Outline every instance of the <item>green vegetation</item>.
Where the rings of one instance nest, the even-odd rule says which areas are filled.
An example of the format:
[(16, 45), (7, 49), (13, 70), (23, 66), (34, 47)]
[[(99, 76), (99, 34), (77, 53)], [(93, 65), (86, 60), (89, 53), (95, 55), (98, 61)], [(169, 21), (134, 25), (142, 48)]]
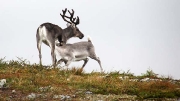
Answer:
[[(101, 73), (95, 72), (89, 73), (85, 73), (81, 70), (77, 68), (67, 69), (54, 68), (50, 69), (44, 66), (40, 66), (36, 64), (30, 64), (25, 60), (20, 59), (17, 61), (13, 60), (9, 61), (4, 61), (4, 59), (0, 59), (0, 79), (6, 79), (6, 83), (3, 88), (0, 88), (0, 100), (7, 100), (11, 94), (12, 90), (16, 90), (18, 96), (13, 99), (21, 99), (25, 96), (32, 93), (41, 94), (47, 94), (46, 99), (52, 100), (54, 95), (62, 94), (65, 95), (73, 95), (77, 96), (71, 99), (78, 100), (81, 98), (85, 97), (87, 91), (92, 92), (92, 94), (110, 95), (119, 96), (111, 100), (119, 100), (121, 95), (125, 94), (134, 96), (136, 97), (132, 99), (153, 99), (176, 98), (180, 98), (180, 81), (171, 79), (161, 78), (157, 77), (152, 70), (147, 70), (147, 73), (143, 74), (140, 76), (134, 76), (134, 74), (129, 71), (123, 72), (116, 71), (108, 73)], [(148, 77), (148, 81), (143, 81), (141, 80)], [(41, 98), (44, 99), (44, 97)]]

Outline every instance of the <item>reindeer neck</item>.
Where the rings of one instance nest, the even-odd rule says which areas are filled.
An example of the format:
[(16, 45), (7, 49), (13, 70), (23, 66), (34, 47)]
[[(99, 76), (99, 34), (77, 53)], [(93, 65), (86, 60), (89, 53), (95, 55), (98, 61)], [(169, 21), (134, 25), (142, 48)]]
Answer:
[(70, 26), (66, 28), (63, 30), (63, 33), (65, 37), (66, 41), (71, 38), (73, 37), (73, 28)]

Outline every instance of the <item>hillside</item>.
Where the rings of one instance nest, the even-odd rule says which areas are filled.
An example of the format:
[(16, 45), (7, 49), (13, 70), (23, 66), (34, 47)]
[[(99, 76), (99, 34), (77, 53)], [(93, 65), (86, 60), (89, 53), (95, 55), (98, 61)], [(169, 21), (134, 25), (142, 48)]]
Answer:
[(30, 64), (28, 61), (20, 59), (18, 61), (14, 60), (6, 61), (4, 59), (0, 59), (0, 101), (33, 100), (45, 100), (50, 101), (63, 100), (70, 100), (87, 101), (85, 100), (94, 101), (108, 101), (131, 100), (163, 100), (176, 101), (180, 96), (180, 80), (174, 80), (169, 77), (158, 76), (151, 70), (147, 70), (147, 72), (139, 76), (134, 76), (134, 74), (129, 71), (126, 72), (114, 71), (107, 73), (100, 73), (96, 72), (86, 73), (76, 67), (70, 69), (54, 68), (47, 68), (50, 66), (40, 66), (37, 64)]

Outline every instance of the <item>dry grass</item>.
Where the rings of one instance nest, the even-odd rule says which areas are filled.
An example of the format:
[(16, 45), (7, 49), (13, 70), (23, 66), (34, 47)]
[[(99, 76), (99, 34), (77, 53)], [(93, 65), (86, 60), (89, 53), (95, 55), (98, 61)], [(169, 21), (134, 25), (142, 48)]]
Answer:
[[(180, 97), (180, 84), (178, 83), (173, 83), (168, 80), (157, 81), (141, 82), (140, 81), (136, 82), (130, 81), (131, 78), (141, 79), (144, 77), (142, 76), (133, 76), (133, 74), (128, 72), (126, 74), (125, 72), (121, 73), (118, 71), (107, 73), (99, 73), (95, 72), (89, 73), (84, 73), (83, 70), (75, 68), (75, 67), (69, 70), (59, 69), (58, 68), (52, 69), (47, 69), (46, 67), (40, 66), (36, 64), (31, 65), (29, 64), (24, 60), (15, 61), (11, 61), (7, 62), (2, 59), (0, 61), (0, 79), (6, 79), (7, 83), (5, 88), (9, 88), (7, 90), (11, 89), (15, 89), (15, 90), (20, 92), (21, 95), (26, 95), (32, 93), (39, 93), (37, 94), (43, 93), (48, 94), (48, 98), (51, 99), (54, 94), (76, 94), (77, 97), (83, 97), (86, 91), (90, 91), (94, 94), (98, 94), (107, 95), (111, 94), (120, 95), (126, 94), (131, 95), (137, 95), (136, 99), (159, 98), (176, 98)], [(118, 79), (120, 76), (127, 76), (131, 77), (123, 80)], [(0, 99), (4, 98), (4, 97), (8, 95), (0, 93)], [(45, 90), (39, 89), (43, 87), (47, 87), (46, 88)]]

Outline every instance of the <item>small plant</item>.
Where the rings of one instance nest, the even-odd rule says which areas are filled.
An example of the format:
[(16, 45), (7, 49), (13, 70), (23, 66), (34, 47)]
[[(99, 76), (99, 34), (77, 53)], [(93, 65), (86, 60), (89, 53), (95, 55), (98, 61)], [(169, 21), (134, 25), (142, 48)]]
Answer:
[(6, 57), (0, 59), (0, 67), (2, 67), (6, 66), (5, 58)]
[(154, 71), (149, 68), (144, 75), (143, 73), (142, 76), (152, 78), (158, 78), (157, 75), (159, 74), (154, 73)]
[(122, 74), (124, 76), (130, 76), (130, 77), (134, 76), (134, 73), (131, 73), (130, 70), (127, 70), (127, 72), (124, 71)]
[(114, 71), (107, 74), (110, 76), (117, 77), (121, 75), (120, 72), (121, 71)]

